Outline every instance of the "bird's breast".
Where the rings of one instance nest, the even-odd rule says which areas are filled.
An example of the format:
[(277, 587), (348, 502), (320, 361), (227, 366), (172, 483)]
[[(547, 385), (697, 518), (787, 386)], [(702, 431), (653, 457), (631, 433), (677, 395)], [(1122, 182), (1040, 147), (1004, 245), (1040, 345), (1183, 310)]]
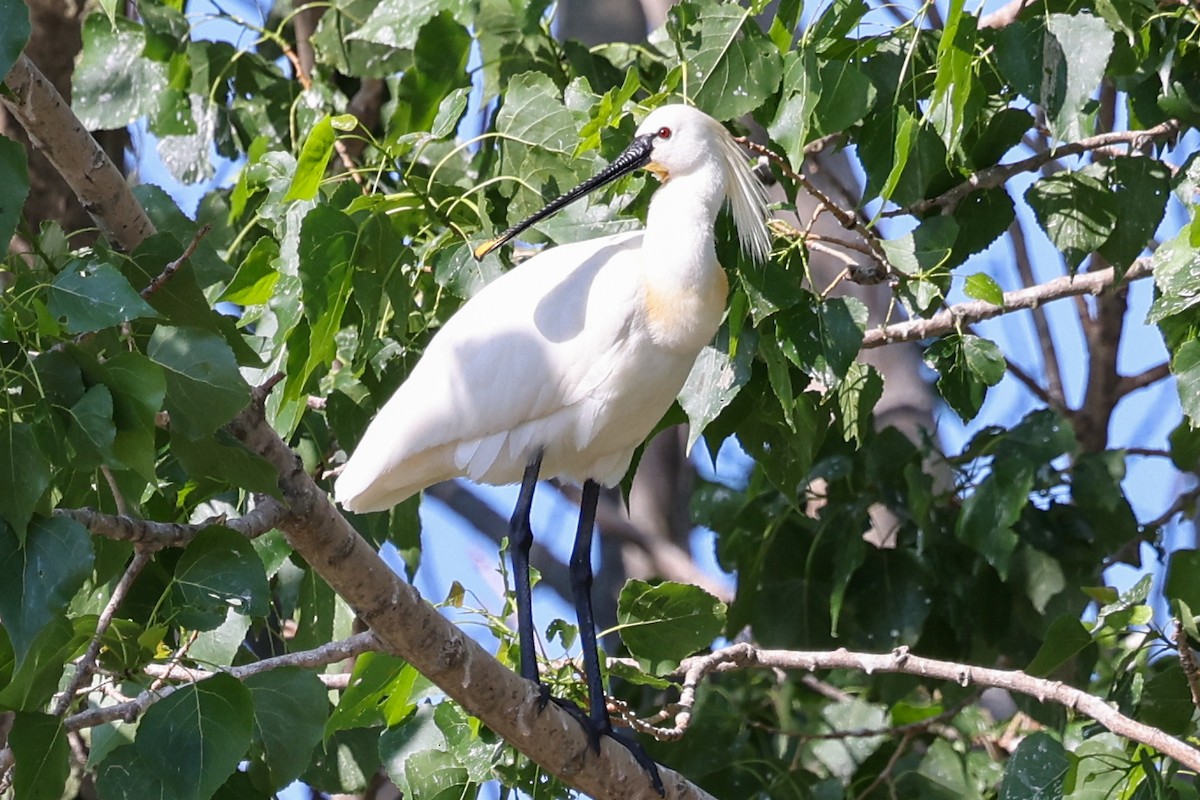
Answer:
[(694, 283), (682, 285), (667, 283), (648, 278), (645, 283), (643, 298), (647, 331), (657, 345), (670, 349), (698, 351), (713, 338), (723, 316), (728, 289), (728, 281), (723, 269), (718, 266), (698, 286)]

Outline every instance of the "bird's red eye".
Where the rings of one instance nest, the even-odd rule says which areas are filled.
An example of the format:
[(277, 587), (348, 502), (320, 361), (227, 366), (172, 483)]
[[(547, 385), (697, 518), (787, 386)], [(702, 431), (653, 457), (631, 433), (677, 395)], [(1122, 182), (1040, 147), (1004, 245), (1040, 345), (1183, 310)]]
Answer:
[(661, 139), (668, 139), (671, 137), (672, 133), (671, 129), (665, 126), (658, 129), (657, 136)]

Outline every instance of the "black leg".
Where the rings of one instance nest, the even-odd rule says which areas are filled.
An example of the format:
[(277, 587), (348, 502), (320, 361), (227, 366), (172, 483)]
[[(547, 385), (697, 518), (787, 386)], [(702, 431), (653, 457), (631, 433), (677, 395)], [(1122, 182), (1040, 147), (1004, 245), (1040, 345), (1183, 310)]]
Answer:
[(614, 731), (608, 711), (599, 659), (591, 597), (593, 574), (591, 562), (591, 544), (600, 487), (596, 482), (589, 480), (584, 483), (580, 503), (580, 517), (570, 563), (570, 577), (581, 642), (585, 674), (588, 687), (589, 709), (587, 730), (594, 750), (598, 753), (600, 748), (599, 736), (608, 736), (624, 746), (649, 774), (654, 787), (661, 797), (666, 793), (655, 763), (634, 739)]
[(536, 660), (535, 641), (532, 616), (529, 559), (529, 554), (533, 539), (530, 523), (530, 512), (535, 486), (538, 479), (543, 454), (539, 450), (526, 466), (516, 506), (511, 519), (509, 535), (514, 576), (520, 656), (520, 674), (525, 678), (540, 684)]
[(593, 576), (591, 561), (591, 547), (595, 517), (600, 487), (593, 481), (586, 481), (583, 486), (580, 504), (580, 516), (574, 545), (569, 565), (569, 572), (581, 643), (584, 670), (587, 682), (590, 719), (599, 733), (609, 733), (612, 728), (606, 704), (603, 682), (600, 668), (591, 595)]

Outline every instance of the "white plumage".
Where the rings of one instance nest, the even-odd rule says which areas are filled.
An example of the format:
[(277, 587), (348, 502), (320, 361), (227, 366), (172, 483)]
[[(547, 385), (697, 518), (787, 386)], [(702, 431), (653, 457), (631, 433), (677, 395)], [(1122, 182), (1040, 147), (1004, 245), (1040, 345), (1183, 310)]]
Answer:
[(408, 378), (374, 419), (335, 485), (336, 498), (346, 509), (361, 512), (385, 509), (436, 482), (460, 476), (491, 484), (516, 483), (537, 451), (543, 451), (541, 475), (612, 485), (621, 480), (637, 447), (671, 406), (701, 348), (713, 338), (724, 312), (727, 282), (715, 254), (713, 224), (724, 200), (729, 199), (743, 248), (757, 259), (766, 256), (765, 195), (727, 131), (708, 116), (687, 106), (664, 106), (647, 116), (634, 140), (648, 154), (620, 173), (644, 164), (664, 182), (652, 198), (645, 230), (549, 248), (497, 279), (468, 301), (436, 334)]

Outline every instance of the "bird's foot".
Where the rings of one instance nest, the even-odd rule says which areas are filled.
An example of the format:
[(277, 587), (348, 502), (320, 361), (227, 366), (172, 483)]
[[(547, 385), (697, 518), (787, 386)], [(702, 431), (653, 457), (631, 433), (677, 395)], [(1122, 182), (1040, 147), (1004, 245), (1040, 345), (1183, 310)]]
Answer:
[(604, 718), (599, 720), (590, 715), (574, 702), (553, 696), (544, 685), (539, 684), (539, 711), (544, 710), (548, 702), (552, 701), (580, 724), (588, 738), (591, 749), (596, 753), (600, 753), (601, 737), (606, 736), (624, 747), (648, 774), (652, 784), (660, 797), (665, 796), (665, 789), (656, 763), (635, 739), (614, 729), (604, 709)]

